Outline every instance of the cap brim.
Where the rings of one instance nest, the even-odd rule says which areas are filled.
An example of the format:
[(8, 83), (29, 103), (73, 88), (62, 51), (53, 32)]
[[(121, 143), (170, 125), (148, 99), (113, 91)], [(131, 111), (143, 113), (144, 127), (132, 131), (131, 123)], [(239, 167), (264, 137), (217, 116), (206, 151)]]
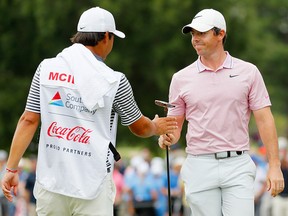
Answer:
[(191, 32), (192, 28), (189, 26), (187, 25), (182, 28), (182, 32), (183, 34), (187, 34), (187, 33)]
[(125, 34), (123, 32), (116, 30), (113, 32), (112, 31), (113, 34), (121, 38), (125, 38)]
[(192, 29), (196, 29), (195, 30), (200, 32), (204, 32), (208, 31), (213, 28), (213, 26), (201, 23), (193, 23), (189, 24), (185, 26), (182, 28), (182, 32), (183, 34), (187, 34), (187, 33), (191, 32)]

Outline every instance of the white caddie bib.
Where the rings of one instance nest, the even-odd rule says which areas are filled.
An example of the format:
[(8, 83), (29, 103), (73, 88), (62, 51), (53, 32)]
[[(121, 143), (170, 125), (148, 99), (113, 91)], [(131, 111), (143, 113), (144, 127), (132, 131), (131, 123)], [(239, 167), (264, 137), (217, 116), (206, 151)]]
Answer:
[[(40, 186), (49, 191), (73, 197), (85, 199), (92, 199), (96, 197), (98, 193), (104, 178), (107, 174), (106, 163), (109, 143), (116, 140), (115, 131), (110, 131), (110, 121), (112, 105), (114, 98), (118, 88), (121, 76), (121, 72), (115, 72), (107, 71), (107, 73), (112, 73), (118, 80), (118, 84), (103, 97), (105, 106), (91, 111), (86, 108), (75, 84), (74, 75), (65, 62), (58, 58), (45, 59), (41, 64), (40, 81), (41, 125), (41, 133), (39, 146), (37, 172), (37, 182)], [(115, 124), (113, 127), (116, 130)]]

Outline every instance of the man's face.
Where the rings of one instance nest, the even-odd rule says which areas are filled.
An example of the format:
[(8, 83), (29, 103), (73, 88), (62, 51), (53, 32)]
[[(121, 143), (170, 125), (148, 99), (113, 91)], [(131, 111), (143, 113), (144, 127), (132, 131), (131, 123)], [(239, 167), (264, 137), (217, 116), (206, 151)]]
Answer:
[(196, 51), (199, 56), (205, 56), (214, 53), (219, 45), (220, 44), (222, 44), (222, 37), (219, 37), (219, 35), (216, 35), (214, 31), (212, 29), (208, 31), (204, 32), (200, 32), (194, 29), (191, 30), (192, 40), (191, 38), (192, 45)]

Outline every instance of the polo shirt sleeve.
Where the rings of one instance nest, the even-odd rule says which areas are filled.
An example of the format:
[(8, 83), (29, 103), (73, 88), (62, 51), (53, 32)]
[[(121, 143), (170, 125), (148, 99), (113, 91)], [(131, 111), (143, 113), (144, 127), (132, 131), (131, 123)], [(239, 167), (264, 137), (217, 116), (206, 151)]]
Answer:
[(170, 85), (169, 92), (169, 103), (171, 103), (176, 106), (173, 108), (169, 108), (168, 111), (168, 116), (180, 116), (185, 114), (185, 103), (182, 97), (181, 90), (181, 79), (178, 79), (179, 75), (177, 73), (173, 75)]
[(29, 92), (27, 99), (25, 110), (37, 113), (40, 113), (40, 76), (41, 64), (40, 64), (37, 69), (35, 73), (32, 81), (31, 84)]
[(250, 90), (249, 94), (249, 98), (248, 100), (249, 104), (249, 108), (252, 110), (256, 110), (269, 106), (271, 106), (271, 102), (269, 96), (269, 94), (266, 87), (262, 76), (260, 72), (256, 66), (254, 66), (252, 81)]

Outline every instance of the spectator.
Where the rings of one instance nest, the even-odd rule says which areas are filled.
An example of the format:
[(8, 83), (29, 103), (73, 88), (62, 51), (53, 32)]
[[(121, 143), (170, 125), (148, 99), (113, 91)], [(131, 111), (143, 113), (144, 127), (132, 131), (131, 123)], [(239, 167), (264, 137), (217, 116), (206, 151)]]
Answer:
[[(7, 159), (8, 154), (7, 153), (5, 150), (0, 150), (0, 180), (2, 180), (2, 178), (5, 172), (5, 170)], [(8, 216), (8, 202), (3, 193), (1, 189), (0, 194), (0, 210), (1, 216)]]
[(37, 216), (36, 211), (36, 201), (33, 191), (36, 179), (36, 171), (37, 157), (33, 155), (29, 157), (30, 161), (30, 168), (26, 182), (25, 187), (25, 197), (27, 205), (28, 216)]
[(131, 181), (127, 183), (127, 186), (130, 192), (131, 199), (133, 200), (133, 204), (135, 212), (134, 216), (154, 216), (156, 215), (154, 207), (154, 202), (157, 198), (157, 193), (154, 187), (154, 182), (153, 182), (149, 172), (149, 166), (147, 162), (146, 161), (142, 163), (136, 168), (136, 175), (134, 175), (134, 177)]
[[(183, 214), (183, 213), (182, 192), (180, 178), (179, 180), (180, 172), (181, 168), (185, 158), (181, 157), (176, 157), (172, 162), (172, 167), (170, 171), (170, 186), (171, 204), (172, 206), (171, 207), (173, 214), (178, 216)], [(168, 195), (168, 185), (167, 174), (165, 177), (165, 182), (164, 193), (167, 197)]]
[(156, 216), (164, 216), (167, 211), (167, 198), (166, 194), (163, 193), (163, 189), (165, 186), (165, 181), (168, 179), (165, 177), (166, 173), (164, 171), (164, 162), (162, 158), (156, 157), (152, 159), (151, 164), (151, 168), (152, 180), (154, 183), (154, 188), (157, 193), (157, 199), (154, 203), (155, 210), (156, 212)]
[(118, 161), (114, 164), (113, 175), (113, 179), (115, 184), (116, 190), (116, 192), (114, 204), (114, 216), (119, 216), (120, 214), (121, 207), (122, 201), (122, 197), (124, 186), (124, 179), (123, 175), (120, 171), (121, 160), (119, 161)]
[(267, 192), (266, 187), (267, 189), (266, 180), (267, 170), (267, 166), (260, 157), (261, 156), (255, 155), (251, 155), (251, 157), (254, 162), (256, 166), (256, 175), (254, 183), (254, 192), (255, 196), (254, 200), (255, 206), (255, 216), (262, 216), (260, 213), (260, 207), (261, 209), (263, 195)]
[(283, 173), (285, 183), (285, 187), (283, 191), (276, 197), (272, 200), (272, 215), (275, 216), (288, 216), (288, 157), (287, 153), (288, 141), (286, 137), (279, 137), (278, 141), (279, 145), (279, 149), (281, 164), (281, 169)]

